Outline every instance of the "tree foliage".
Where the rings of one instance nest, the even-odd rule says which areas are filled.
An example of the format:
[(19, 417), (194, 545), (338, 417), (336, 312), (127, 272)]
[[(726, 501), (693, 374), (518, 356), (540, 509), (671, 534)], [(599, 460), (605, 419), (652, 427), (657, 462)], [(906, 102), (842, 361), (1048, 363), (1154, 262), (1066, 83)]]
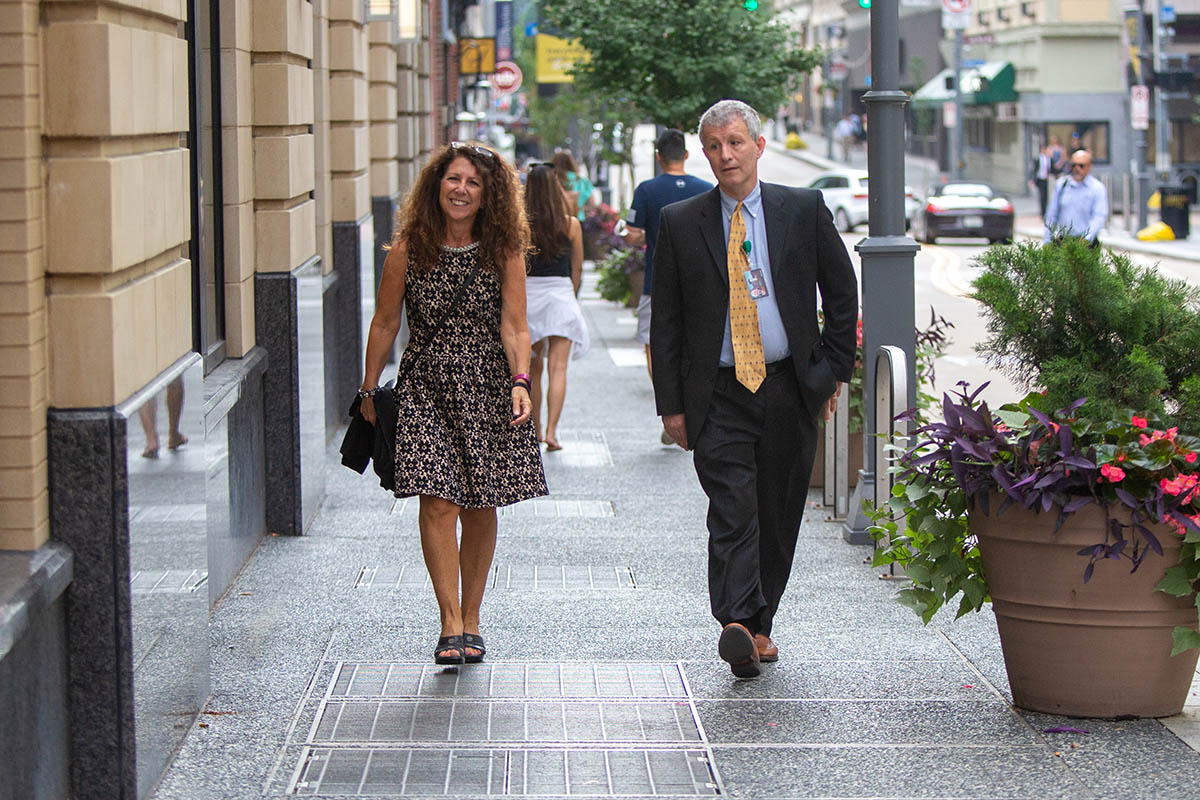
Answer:
[(650, 5), (643, 0), (544, 0), (542, 18), (560, 29), (565, 37), (577, 39), (590, 54), (589, 60), (574, 67), (575, 82), (580, 91), (631, 106), (637, 113), (658, 124), (694, 131), (701, 113), (714, 102), (726, 98), (740, 99), (768, 116), (787, 98), (791, 81), (819, 64), (820, 52), (798, 47), (789, 28), (773, 19), (765, 6), (748, 12), (739, 0), (661, 0)]

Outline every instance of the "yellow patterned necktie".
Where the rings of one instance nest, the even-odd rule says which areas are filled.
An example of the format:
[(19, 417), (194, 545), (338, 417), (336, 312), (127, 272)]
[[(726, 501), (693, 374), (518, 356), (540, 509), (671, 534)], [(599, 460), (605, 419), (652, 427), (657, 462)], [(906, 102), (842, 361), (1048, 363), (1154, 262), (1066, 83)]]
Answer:
[(727, 264), (730, 292), (730, 314), (732, 346), (734, 354), (736, 376), (739, 382), (752, 392), (756, 392), (763, 381), (766, 373), (756, 302), (751, 298), (744, 274), (750, 264), (743, 244), (746, 239), (746, 230), (739, 200), (731, 219), (727, 249)]

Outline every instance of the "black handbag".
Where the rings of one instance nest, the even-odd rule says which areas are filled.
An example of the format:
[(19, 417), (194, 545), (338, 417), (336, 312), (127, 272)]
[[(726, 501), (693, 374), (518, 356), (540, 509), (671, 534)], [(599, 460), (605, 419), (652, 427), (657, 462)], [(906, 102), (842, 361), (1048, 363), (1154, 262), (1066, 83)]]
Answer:
[[(406, 363), (402, 358), (395, 384), (390, 381), (379, 389), (373, 397), (377, 421), (374, 426), (361, 416), (361, 398), (356, 393), (348, 412), (351, 419), (340, 449), (342, 464), (362, 474), (370, 460), (382, 487), (395, 492), (395, 458), (398, 417), (396, 392), (400, 384), (424, 353), (418, 350)], [(481, 262), (477, 260), (475, 266), (461, 285), (445, 311), (432, 328), (429, 340), (433, 340), (456, 309), (480, 270)]]

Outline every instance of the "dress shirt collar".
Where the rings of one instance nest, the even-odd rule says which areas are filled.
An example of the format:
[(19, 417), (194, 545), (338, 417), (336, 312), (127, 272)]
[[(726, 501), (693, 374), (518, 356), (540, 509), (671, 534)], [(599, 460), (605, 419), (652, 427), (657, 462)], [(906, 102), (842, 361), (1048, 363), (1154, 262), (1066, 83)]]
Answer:
[[(757, 219), (762, 210), (761, 182), (756, 181), (754, 188), (746, 198), (742, 201), (744, 210), (753, 218)], [(736, 208), (738, 202), (721, 190), (719, 190), (723, 215), (727, 220), (731, 218)]]

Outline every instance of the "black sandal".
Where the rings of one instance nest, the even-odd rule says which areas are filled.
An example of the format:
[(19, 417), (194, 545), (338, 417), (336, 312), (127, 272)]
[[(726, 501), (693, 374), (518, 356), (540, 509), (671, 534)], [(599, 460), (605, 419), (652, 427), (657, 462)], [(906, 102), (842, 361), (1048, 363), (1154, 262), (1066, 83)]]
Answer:
[(436, 664), (458, 665), (464, 663), (465, 650), (462, 636), (458, 635), (439, 637), (435, 650), (434, 659)]
[(482, 663), (486, 653), (486, 649), (483, 637), (477, 634), (464, 633), (462, 637), (464, 641), (465, 647), (477, 650), (478, 654), (475, 655), (467, 654), (464, 649), (465, 663)]

